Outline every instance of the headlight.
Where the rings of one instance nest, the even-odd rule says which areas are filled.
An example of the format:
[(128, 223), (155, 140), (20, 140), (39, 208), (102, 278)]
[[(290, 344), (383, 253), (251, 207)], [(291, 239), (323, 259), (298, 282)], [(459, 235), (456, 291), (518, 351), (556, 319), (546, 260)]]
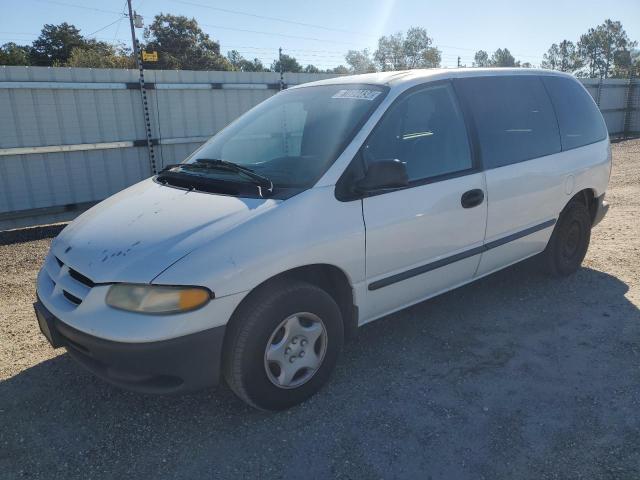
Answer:
[(106, 297), (106, 303), (112, 307), (124, 310), (142, 313), (161, 314), (179, 313), (193, 310), (203, 306), (214, 296), (209, 290), (201, 287), (182, 287), (151, 285), (121, 284), (116, 284), (110, 287)]

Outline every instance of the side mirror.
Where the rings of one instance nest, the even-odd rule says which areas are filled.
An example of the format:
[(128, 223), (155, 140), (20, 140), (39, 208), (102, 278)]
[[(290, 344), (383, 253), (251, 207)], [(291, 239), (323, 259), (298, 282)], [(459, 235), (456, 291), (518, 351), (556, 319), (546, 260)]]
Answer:
[(397, 159), (391, 159), (387, 160), (381, 160), (373, 162), (368, 166), (365, 176), (356, 182), (355, 187), (360, 192), (368, 192), (387, 189), (400, 188), (404, 187), (408, 185), (408, 176), (405, 164)]

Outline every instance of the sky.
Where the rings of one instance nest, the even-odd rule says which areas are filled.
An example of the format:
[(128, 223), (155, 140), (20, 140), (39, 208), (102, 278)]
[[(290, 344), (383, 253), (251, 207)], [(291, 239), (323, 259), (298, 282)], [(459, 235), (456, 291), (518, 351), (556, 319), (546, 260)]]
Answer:
[[(154, 15), (161, 12), (195, 17), (204, 31), (221, 44), (222, 54), (234, 48), (249, 59), (257, 57), (267, 66), (277, 57), (279, 47), (304, 65), (313, 64), (323, 69), (344, 64), (344, 53), (350, 49), (375, 48), (379, 37), (417, 26), (424, 27), (442, 53), (442, 66), (455, 67), (459, 56), (463, 65), (471, 66), (474, 52), (481, 49), (491, 53), (498, 48), (508, 48), (517, 59), (539, 65), (544, 54), (551, 44), (567, 39), (576, 42), (581, 34), (608, 18), (621, 21), (630, 38), (640, 42), (640, 0), (580, 1), (548, 0), (518, 1), (476, 0), (440, 1), (422, 0), (297, 0), (133, 0), (133, 8), (143, 16), (146, 24), (151, 23)], [(44, 23), (58, 24), (65, 21), (78, 27), (83, 35), (110, 42), (132, 43), (128, 21), (123, 15), (126, 5), (124, 0), (0, 0), (0, 44), (11, 41), (25, 45), (36, 39)], [(138, 37), (142, 39), (142, 30), (137, 30)]]

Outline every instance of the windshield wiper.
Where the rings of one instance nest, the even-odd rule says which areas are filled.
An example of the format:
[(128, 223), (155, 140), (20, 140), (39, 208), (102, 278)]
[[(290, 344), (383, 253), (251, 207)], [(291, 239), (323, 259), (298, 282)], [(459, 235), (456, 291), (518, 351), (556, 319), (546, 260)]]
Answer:
[(185, 163), (169, 165), (163, 170), (179, 167), (186, 169), (196, 169), (200, 168), (209, 169), (214, 169), (234, 172), (245, 176), (251, 180), (256, 185), (260, 197), (265, 197), (263, 190), (266, 190), (269, 194), (273, 194), (273, 183), (268, 177), (261, 175), (251, 169), (232, 162), (218, 159), (210, 159), (203, 158), (195, 160), (195, 163)]

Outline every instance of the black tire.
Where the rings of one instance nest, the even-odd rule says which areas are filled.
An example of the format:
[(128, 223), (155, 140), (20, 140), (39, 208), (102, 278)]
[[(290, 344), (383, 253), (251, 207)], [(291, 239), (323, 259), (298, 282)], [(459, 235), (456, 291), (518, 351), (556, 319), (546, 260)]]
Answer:
[(554, 276), (566, 276), (575, 272), (581, 265), (589, 246), (591, 230), (591, 217), (587, 208), (584, 204), (578, 201), (571, 201), (561, 213), (545, 251), (544, 256), (547, 271)]
[[(278, 281), (257, 290), (242, 304), (234, 315), (229, 325), (225, 340), (223, 360), (223, 374), (227, 383), (236, 395), (251, 406), (264, 410), (282, 410), (300, 403), (316, 393), (328, 379), (334, 368), (342, 348), (344, 335), (342, 318), (339, 306), (329, 294), (315, 285), (297, 281)], [(265, 350), (274, 331), (283, 320), (299, 312), (309, 312), (322, 320), (326, 333), (326, 348), (323, 352), (323, 359), (319, 367), (305, 383), (297, 387), (287, 388), (278, 387), (270, 380), (265, 367)]]

